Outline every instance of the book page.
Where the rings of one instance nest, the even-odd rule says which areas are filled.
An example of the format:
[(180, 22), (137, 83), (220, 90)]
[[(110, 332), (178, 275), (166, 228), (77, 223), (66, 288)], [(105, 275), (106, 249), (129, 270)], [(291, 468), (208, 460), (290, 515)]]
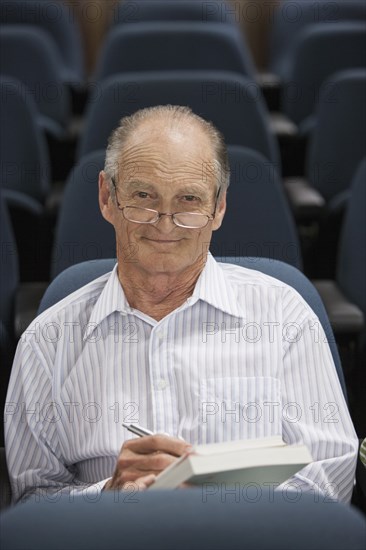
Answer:
[(193, 447), (193, 452), (200, 455), (211, 455), (239, 451), (237, 450), (256, 449), (271, 447), (285, 446), (281, 436), (271, 436), (273, 437), (268, 437), (244, 440), (236, 440), (227, 442), (206, 444), (204, 445), (197, 445)]

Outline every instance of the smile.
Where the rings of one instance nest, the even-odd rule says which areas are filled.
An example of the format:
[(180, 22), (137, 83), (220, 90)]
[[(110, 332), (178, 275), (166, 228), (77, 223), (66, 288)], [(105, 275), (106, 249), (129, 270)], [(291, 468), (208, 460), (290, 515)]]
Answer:
[(177, 239), (173, 240), (169, 239), (153, 239), (145, 237), (143, 238), (149, 241), (160, 244), (170, 244), (179, 242), (182, 239)]

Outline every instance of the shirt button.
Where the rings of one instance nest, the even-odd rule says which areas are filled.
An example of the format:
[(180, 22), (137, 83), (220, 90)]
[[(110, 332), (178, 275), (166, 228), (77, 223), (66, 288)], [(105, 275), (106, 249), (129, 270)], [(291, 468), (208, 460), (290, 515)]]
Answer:
[(158, 331), (157, 330), (156, 335), (160, 342), (161, 341), (164, 339), (164, 333), (162, 331)]
[(163, 379), (161, 379), (157, 381), (157, 389), (160, 390), (164, 390), (168, 385), (167, 381)]

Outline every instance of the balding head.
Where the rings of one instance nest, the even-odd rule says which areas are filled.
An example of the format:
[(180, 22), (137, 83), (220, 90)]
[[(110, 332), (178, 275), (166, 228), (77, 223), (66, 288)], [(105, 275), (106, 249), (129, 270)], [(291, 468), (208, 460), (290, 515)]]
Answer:
[[(147, 108), (138, 111), (132, 115), (121, 119), (120, 124), (110, 137), (106, 154), (105, 171), (107, 177), (116, 179), (120, 169), (132, 171), (137, 166), (132, 163), (139, 161), (130, 153), (137, 144), (141, 147), (144, 141), (166, 142), (166, 144), (179, 146), (179, 142), (185, 142), (185, 147), (182, 147), (182, 155), (190, 154), (187, 144), (190, 140), (195, 148), (202, 146), (206, 153), (202, 158), (202, 174), (208, 178), (214, 174), (220, 194), (223, 195), (229, 184), (229, 168), (226, 145), (221, 134), (213, 125), (192, 112), (189, 107), (167, 105)], [(113, 197), (113, 189), (111, 185), (111, 192)]]

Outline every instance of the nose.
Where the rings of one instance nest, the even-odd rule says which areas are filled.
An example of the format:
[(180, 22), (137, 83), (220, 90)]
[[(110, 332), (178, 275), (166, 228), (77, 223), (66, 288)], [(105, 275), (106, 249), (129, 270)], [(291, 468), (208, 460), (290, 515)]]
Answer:
[(158, 220), (155, 225), (159, 225), (159, 229), (164, 231), (169, 230), (169, 231), (173, 228), (171, 227), (176, 227), (176, 225), (173, 220), (172, 214), (170, 213), (160, 213), (160, 216)]

